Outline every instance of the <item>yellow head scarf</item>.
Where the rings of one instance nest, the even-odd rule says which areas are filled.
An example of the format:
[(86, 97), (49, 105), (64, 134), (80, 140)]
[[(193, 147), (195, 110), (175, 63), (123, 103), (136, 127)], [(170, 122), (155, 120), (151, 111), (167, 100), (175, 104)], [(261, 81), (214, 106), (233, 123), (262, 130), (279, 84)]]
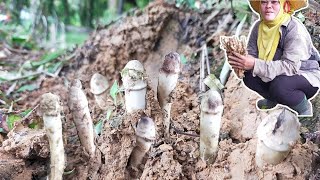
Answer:
[(258, 35), (258, 39), (257, 41), (259, 53), (259, 59), (262, 59), (268, 61), (272, 61), (274, 56), (276, 52), (277, 47), (279, 43), (280, 37), (280, 27), (282, 23), (286, 21), (290, 18), (290, 14), (284, 12), (283, 6), (284, 7), (285, 0), (279, 0), (280, 2), (280, 8), (279, 12), (274, 20), (270, 21), (268, 21), (264, 20), (261, 14), (261, 9), (260, 11), (260, 15), (262, 20), (259, 26)]

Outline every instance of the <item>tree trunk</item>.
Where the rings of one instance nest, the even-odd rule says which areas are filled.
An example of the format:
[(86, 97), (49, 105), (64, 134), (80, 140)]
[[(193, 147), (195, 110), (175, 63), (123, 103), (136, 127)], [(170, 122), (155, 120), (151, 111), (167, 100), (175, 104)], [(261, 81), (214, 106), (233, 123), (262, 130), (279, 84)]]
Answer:
[(67, 0), (62, 0), (63, 5), (64, 9), (65, 16), (64, 14), (65, 18), (65, 24), (70, 24), (70, 12), (69, 5)]

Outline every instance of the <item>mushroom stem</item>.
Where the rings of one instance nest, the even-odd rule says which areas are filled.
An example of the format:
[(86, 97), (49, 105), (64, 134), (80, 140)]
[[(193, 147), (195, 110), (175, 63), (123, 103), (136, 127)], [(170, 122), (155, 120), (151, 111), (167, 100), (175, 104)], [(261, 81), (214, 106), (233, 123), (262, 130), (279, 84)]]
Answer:
[(150, 148), (155, 138), (155, 125), (152, 119), (147, 117), (143, 117), (138, 121), (136, 129), (136, 145), (133, 150), (130, 156), (128, 163), (128, 167), (134, 170), (138, 169), (139, 165), (142, 164), (143, 159)]
[(143, 66), (139, 61), (135, 60), (130, 60), (126, 65), (122, 71), (121, 73), (124, 89), (125, 87), (125, 103), (126, 109), (128, 113), (131, 113), (136, 110), (144, 110), (146, 106), (146, 98), (147, 84), (145, 80), (145, 74)]
[(300, 124), (297, 115), (286, 109), (276, 111), (270, 114), (264, 119), (262, 121), (258, 127), (257, 131), (258, 139), (257, 147), (256, 152), (256, 163), (259, 168), (266, 164), (271, 164), (275, 165), (283, 161), (287, 156), (298, 139), (299, 135)]
[(223, 110), (223, 104), (221, 96), (219, 92), (212, 90), (208, 90), (203, 96), (201, 102), (200, 128), (200, 156), (203, 161), (205, 161), (210, 164), (214, 162), (217, 155), (218, 149), (218, 142), (221, 123), (221, 121)]
[(61, 108), (59, 104), (59, 97), (51, 93), (46, 93), (41, 96), (40, 108), (40, 112), (43, 118), (44, 124), (48, 138), (50, 147), (50, 171), (49, 180), (62, 180), (62, 178), (65, 166), (64, 145), (63, 146), (62, 127), (61, 116), (60, 114)]
[(69, 107), (73, 116), (73, 119), (77, 129), (81, 144), (90, 155), (91, 156), (93, 156), (96, 148), (94, 144), (94, 136), (93, 123), (91, 118), (87, 100), (86, 96), (82, 90), (82, 85), (80, 81), (81, 80), (75, 79), (72, 83), (70, 88), (69, 91)]
[(163, 111), (164, 117), (163, 124), (164, 122), (165, 134), (168, 138), (169, 136), (170, 121), (171, 115), (170, 117), (171, 108), (172, 94), (177, 84), (180, 71), (180, 56), (179, 54), (175, 52), (171, 52), (165, 56), (165, 59), (161, 68), (160, 67), (158, 82), (158, 91), (157, 93), (159, 104)]
[(109, 87), (108, 81), (106, 77), (98, 73), (95, 73), (92, 77), (90, 81), (90, 89), (93, 94), (94, 94), (95, 100), (95, 101), (102, 110), (104, 110), (108, 109), (108, 92), (107, 90)]

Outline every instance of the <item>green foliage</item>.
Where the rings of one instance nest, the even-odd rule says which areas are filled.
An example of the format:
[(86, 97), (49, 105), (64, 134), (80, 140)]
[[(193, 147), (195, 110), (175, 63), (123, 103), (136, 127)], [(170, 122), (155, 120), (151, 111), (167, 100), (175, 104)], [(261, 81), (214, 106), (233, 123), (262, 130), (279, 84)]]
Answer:
[(100, 135), (102, 131), (103, 127), (103, 124), (105, 120), (109, 120), (111, 116), (112, 112), (113, 111), (109, 109), (107, 112), (106, 116), (107, 117), (101, 120), (98, 120), (100, 121), (96, 124), (94, 130), (95, 128), (95, 133), (98, 135)]
[(228, 1), (226, 0), (193, 0), (166, 0), (166, 2), (173, 4), (175, 4), (177, 8), (183, 7), (191, 9), (196, 10), (210, 9), (218, 3), (220, 3), (220, 1)]
[(119, 91), (119, 86), (117, 82), (117, 81), (116, 79), (112, 86), (110, 90), (110, 94), (114, 101), (115, 106), (117, 103), (117, 95)]
[(173, 3), (177, 6), (175, 7), (181, 7), (186, 6), (187, 8), (196, 9), (196, 1), (194, 0), (167, 0), (167, 2), (172, 3)]
[[(46, 1), (38, 0), (5, 0), (7, 8), (11, 13), (15, 22), (19, 24), (26, 23), (30, 23), (20, 19), (20, 11), (27, 8), (41, 12), (35, 16), (39, 16), (43, 15), (47, 17), (57, 17), (61, 20), (66, 24), (76, 26), (89, 26), (93, 27), (98, 25), (100, 23), (108, 22), (113, 19), (118, 17), (117, 10), (121, 6), (120, 1), (117, 1), (117, 5), (116, 9), (111, 10), (111, 7), (108, 7), (109, 0), (49, 0), (51, 1), (45, 0)], [(123, 0), (122, 12), (126, 12), (133, 8), (137, 7), (141, 9), (145, 7), (151, 0), (141, 0), (129, 1)], [(187, 0), (191, 2), (196, 0)]]
[(232, 3), (232, 7), (235, 14), (238, 20), (242, 20), (247, 14), (247, 16), (253, 13), (250, 10), (249, 3), (246, 1), (241, 1), (233, 0), (231, 1)]
[(96, 25), (101, 24), (105, 24), (105, 25), (109, 24), (114, 21), (119, 17), (116, 12), (116, 11), (109, 9), (107, 9), (99, 19), (95, 24)]
[(302, 11), (298, 12), (295, 16), (302, 22), (306, 21), (305, 20), (305, 16), (300, 12)]
[(214, 74), (211, 74), (209, 75), (205, 78), (204, 83), (211, 89), (213, 89), (221, 91), (224, 87), (221, 83), (219, 79), (217, 78), (216, 77)]
[(41, 57), (39, 61), (31, 62), (31, 64), (33, 67), (37, 67), (41, 65), (43, 65), (56, 59), (60, 56), (65, 53), (65, 50), (57, 50), (59, 51), (50, 52), (52, 53), (47, 53)]
[(27, 91), (31, 91), (35, 90), (39, 88), (36, 84), (27, 84), (22, 86), (15, 92), (19, 92), (17, 93)]
[(183, 64), (187, 64), (187, 59), (182, 53), (180, 56), (181, 63)]
[(36, 122), (33, 122), (27, 126), (30, 128), (33, 129), (38, 129), (39, 128), (39, 124)]
[(29, 114), (32, 110), (33, 109), (28, 109), (19, 114), (22, 116), (23, 117)]
[(10, 114), (8, 115), (7, 124), (9, 129), (11, 130), (13, 127), (15, 122), (19, 121), (20, 119), (21, 121), (21, 117), (18, 115), (14, 114)]
[(76, 44), (80, 45), (81, 44), (86, 40), (88, 39), (89, 35), (88, 33), (71, 32), (66, 32), (66, 37), (67, 47), (71, 47)]
[(0, 22), (0, 40), (3, 41), (7, 42), (10, 46), (15, 47), (22, 47), (26, 49), (31, 49), (35, 48), (36, 44), (30, 37), (28, 30), (29, 27), (13, 23), (5, 24), (1, 24)]
[(149, 1), (150, 0), (136, 0), (136, 2), (137, 6), (141, 9), (148, 5)]

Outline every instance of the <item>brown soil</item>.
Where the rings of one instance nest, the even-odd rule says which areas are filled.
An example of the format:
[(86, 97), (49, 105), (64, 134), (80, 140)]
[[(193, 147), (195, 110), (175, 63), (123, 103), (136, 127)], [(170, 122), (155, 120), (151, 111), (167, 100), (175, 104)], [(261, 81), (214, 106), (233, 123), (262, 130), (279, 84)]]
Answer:
[[(99, 29), (91, 35), (90, 39), (76, 52), (77, 56), (69, 67), (64, 68), (59, 78), (45, 80), (40, 89), (24, 95), (27, 99), (19, 104), (23, 107), (35, 107), (39, 102), (40, 95), (47, 92), (51, 92), (60, 96), (63, 109), (63, 123), (65, 148), (66, 164), (64, 179), (128, 179), (130, 174), (142, 179), (273, 179), (300, 179), (315, 178), (319, 176), (317, 159), (318, 146), (309, 141), (299, 141), (283, 162), (275, 166), (268, 165), (260, 169), (255, 165), (256, 135), (256, 129), (263, 118), (267, 116), (268, 112), (258, 111), (254, 105), (259, 96), (245, 87), (232, 73), (223, 91), (224, 101), (224, 110), (221, 129), (218, 155), (214, 164), (207, 164), (199, 158), (200, 106), (198, 49), (205, 40), (209, 39), (207, 43), (210, 47), (211, 70), (217, 74), (224, 60), (224, 52), (219, 49), (219, 35), (231, 35), (232, 31), (226, 32), (236, 20), (226, 18), (231, 11), (223, 8), (213, 19), (208, 19), (210, 12), (198, 13), (182, 11), (168, 5), (159, 4), (155, 3), (147, 7), (144, 12), (136, 12), (134, 16), (125, 18), (110, 26)], [(81, 145), (67, 104), (68, 94), (68, 84), (72, 79), (77, 78), (81, 80), (89, 102), (89, 106), (94, 123), (105, 117), (106, 113), (95, 104), (93, 95), (89, 90), (89, 80), (96, 71), (106, 76), (110, 85), (116, 80), (121, 83), (120, 72), (127, 62), (136, 59), (144, 64), (148, 77), (147, 107), (145, 111), (128, 114), (124, 111), (123, 92), (118, 98), (120, 102), (114, 108), (112, 118), (104, 123), (101, 135), (96, 137), (96, 143), (97, 149), (95, 157), (90, 158)], [(0, 149), (0, 177), (4, 179), (38, 179), (48, 175), (49, 163), (48, 143), (42, 130), (35, 131), (18, 126), (8, 134)], [(164, 137), (163, 116), (156, 95), (158, 71), (165, 55), (172, 51), (186, 55), (189, 59), (188, 63), (182, 65), (182, 71), (173, 99), (171, 118), (172, 126), (169, 139)], [(156, 124), (156, 139), (143, 164), (137, 169), (133, 170), (127, 169), (128, 160), (136, 142), (134, 127), (142, 114), (152, 118)], [(309, 118), (307, 126), (303, 123), (302, 132), (317, 130), (318, 111), (313, 118)], [(217, 29), (220, 22), (227, 20), (226, 24), (216, 36), (209, 38)], [(319, 107), (318, 100), (314, 99), (314, 110)], [(243, 35), (247, 35), (249, 27), (244, 27)], [(196, 58), (191, 59), (193, 52), (197, 52)]]

